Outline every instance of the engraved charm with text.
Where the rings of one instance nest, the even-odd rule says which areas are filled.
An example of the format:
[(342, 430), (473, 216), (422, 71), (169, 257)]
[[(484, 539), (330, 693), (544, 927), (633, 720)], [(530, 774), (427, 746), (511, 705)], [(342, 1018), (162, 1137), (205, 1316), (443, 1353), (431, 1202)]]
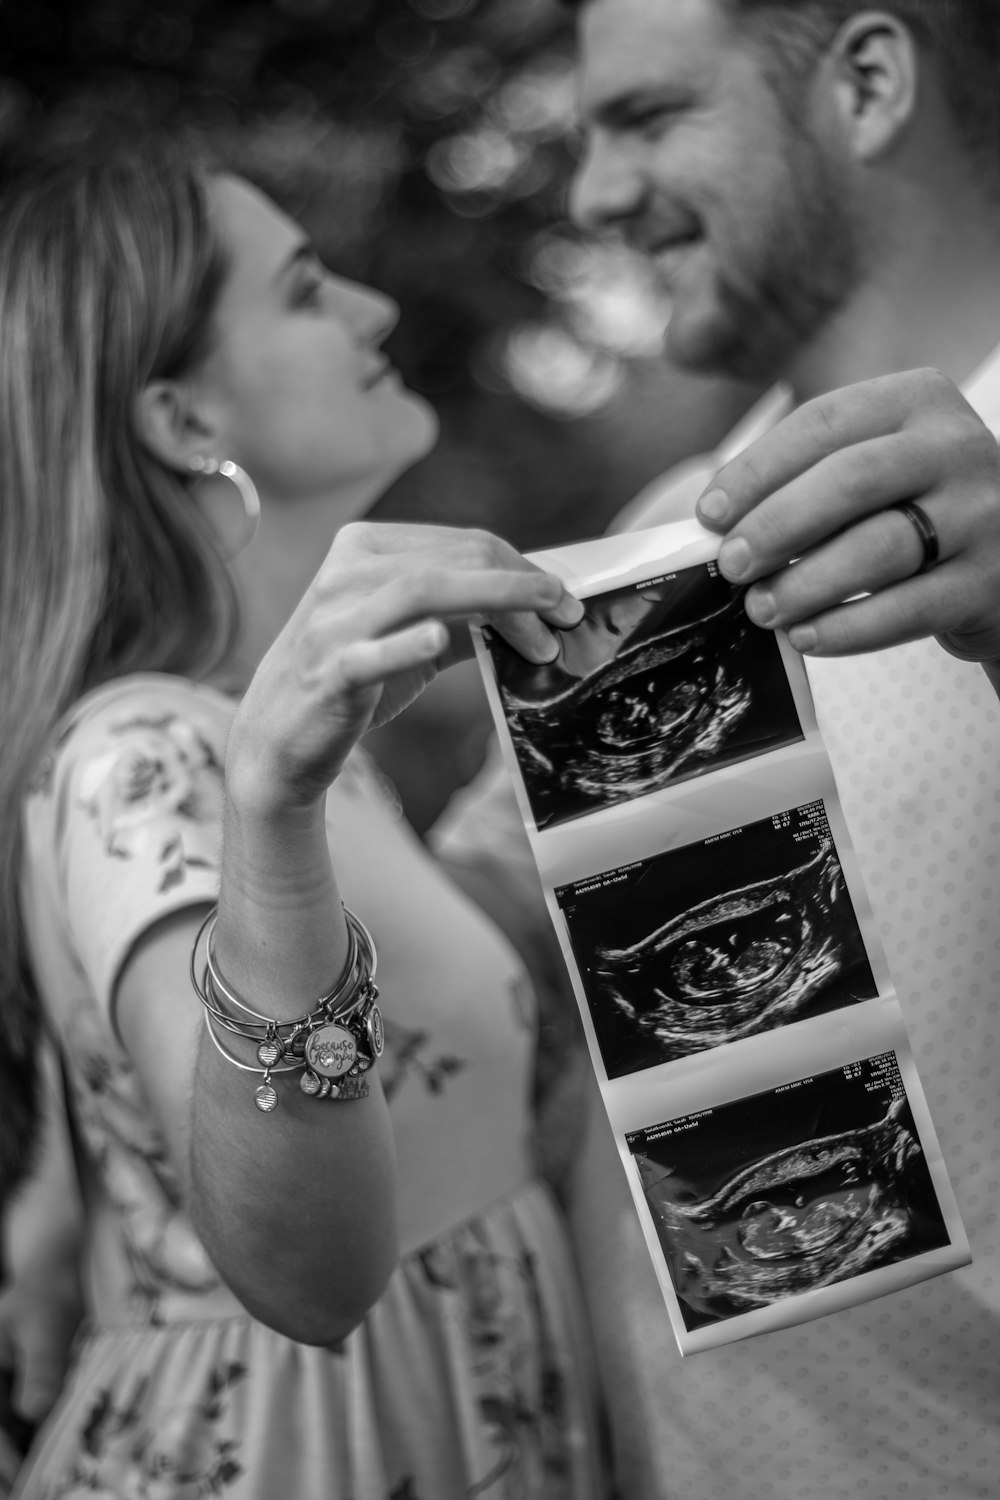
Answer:
[(305, 1044), (305, 1063), (313, 1071), (327, 1078), (337, 1078), (347, 1073), (357, 1060), (358, 1052), (357, 1042), (351, 1032), (339, 1025), (332, 1023), (323, 1026), (311, 1033)]

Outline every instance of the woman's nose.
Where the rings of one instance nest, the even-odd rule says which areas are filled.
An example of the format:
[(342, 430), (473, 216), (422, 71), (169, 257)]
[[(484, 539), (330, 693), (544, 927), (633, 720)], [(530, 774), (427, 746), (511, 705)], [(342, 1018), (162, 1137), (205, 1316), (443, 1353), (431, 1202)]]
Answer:
[(379, 343), (386, 338), (398, 322), (400, 311), (398, 304), (389, 296), (370, 287), (338, 277), (336, 284), (338, 306), (348, 324), (364, 342)]

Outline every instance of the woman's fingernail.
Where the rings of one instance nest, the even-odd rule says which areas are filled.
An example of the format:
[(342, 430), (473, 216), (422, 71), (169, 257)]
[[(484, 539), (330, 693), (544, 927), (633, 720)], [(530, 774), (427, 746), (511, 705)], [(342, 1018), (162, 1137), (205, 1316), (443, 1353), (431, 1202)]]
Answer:
[(759, 626), (764, 627), (770, 626), (774, 622), (777, 612), (774, 598), (771, 592), (767, 590), (752, 589), (746, 596), (745, 605), (746, 611), (751, 620)]
[(561, 651), (559, 639), (555, 634), (550, 634), (548, 640), (543, 640), (539, 642), (535, 649), (538, 665), (546, 665), (551, 664), (557, 660)]
[(808, 653), (814, 649), (817, 641), (816, 632), (811, 626), (799, 625), (792, 628), (787, 635), (792, 646), (801, 653)]
[(448, 632), (443, 623), (435, 621), (425, 623), (420, 635), (420, 647), (429, 655), (436, 655), (441, 653), (448, 644)]
[(724, 491), (718, 490), (711, 490), (700, 498), (697, 504), (697, 511), (699, 515), (715, 523), (724, 523), (728, 515), (730, 506), (729, 498)]
[(742, 536), (726, 540), (721, 546), (718, 560), (720, 569), (727, 578), (738, 579), (748, 571), (752, 560), (751, 550), (748, 542)]
[(564, 590), (561, 580), (551, 576), (544, 579), (540, 586), (540, 600), (543, 607), (552, 608), (558, 605), (563, 598)]
[(554, 612), (557, 617), (557, 622), (565, 628), (571, 629), (580, 623), (585, 613), (585, 605), (573, 595), (567, 593), (563, 597), (558, 607)]

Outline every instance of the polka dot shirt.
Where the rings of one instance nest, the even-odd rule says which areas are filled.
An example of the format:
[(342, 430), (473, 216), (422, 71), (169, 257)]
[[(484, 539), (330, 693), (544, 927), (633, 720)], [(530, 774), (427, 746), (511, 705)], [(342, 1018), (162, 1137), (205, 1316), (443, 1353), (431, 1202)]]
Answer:
[[(972, 1265), (826, 1319), (680, 1360), (602, 1109), (596, 1107), (580, 1165), (576, 1221), (577, 1241), (610, 1401), (622, 1500), (991, 1500), (1000, 1495), (1000, 1044), (1000, 707), (980, 668), (954, 660), (929, 641), (871, 655), (808, 663), (818, 716), (973, 1255)], [(966, 391), (985, 419), (1000, 431), (1000, 352)], [(675, 517), (648, 496), (626, 518), (635, 527)], [(694, 499), (706, 471), (687, 480)]]

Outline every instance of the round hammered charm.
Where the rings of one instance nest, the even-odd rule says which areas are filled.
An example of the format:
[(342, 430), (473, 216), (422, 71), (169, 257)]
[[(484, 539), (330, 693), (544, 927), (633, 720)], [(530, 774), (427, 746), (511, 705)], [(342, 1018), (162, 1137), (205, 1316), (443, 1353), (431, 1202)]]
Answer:
[(331, 1023), (317, 1029), (310, 1034), (305, 1045), (305, 1060), (308, 1067), (327, 1078), (336, 1078), (346, 1073), (355, 1063), (358, 1051), (357, 1043), (352, 1033), (342, 1026)]
[(280, 1040), (267, 1038), (260, 1043), (257, 1049), (257, 1056), (260, 1063), (266, 1068), (270, 1068), (280, 1061), (284, 1054), (284, 1047)]
[(277, 1092), (271, 1084), (263, 1084), (255, 1090), (254, 1099), (255, 1105), (261, 1112), (270, 1113), (275, 1109), (278, 1101)]
[(306, 1096), (314, 1096), (318, 1094), (321, 1086), (321, 1080), (312, 1070), (308, 1069), (303, 1072), (299, 1084), (300, 1089)]
[(381, 1012), (377, 1003), (372, 1005), (366, 1021), (367, 1033), (371, 1051), (374, 1059), (378, 1059), (382, 1054), (384, 1047), (384, 1030)]

